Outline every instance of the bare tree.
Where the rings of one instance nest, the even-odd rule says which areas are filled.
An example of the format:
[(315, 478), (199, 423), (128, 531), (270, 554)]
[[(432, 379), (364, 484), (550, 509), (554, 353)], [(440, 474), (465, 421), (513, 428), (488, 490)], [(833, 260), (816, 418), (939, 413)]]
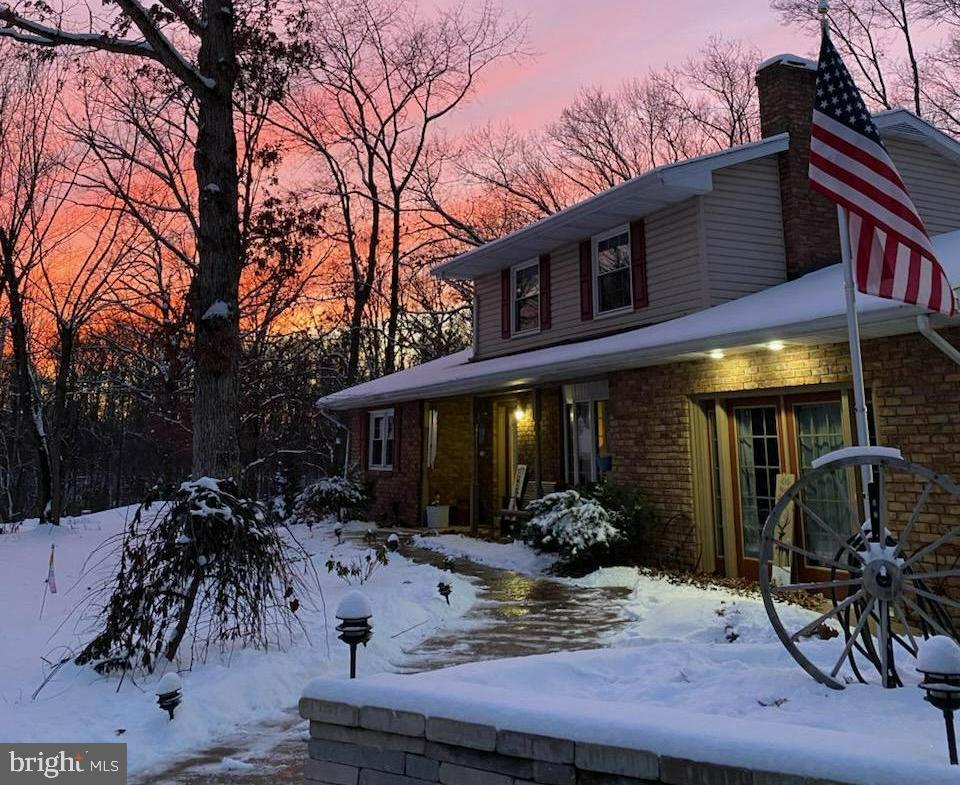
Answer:
[(237, 386), (240, 349), (238, 293), (243, 257), (239, 209), (240, 170), (235, 123), (237, 85), (241, 70), (241, 51), (262, 58), (264, 62), (295, 47), (279, 40), (270, 19), (278, 10), (275, 3), (249, 3), (237, 8), (230, 0), (163, 0), (147, 8), (135, 0), (109, 0), (106, 20), (91, 7), (86, 28), (68, 28), (60, 21), (78, 17), (66, 8), (46, 12), (47, 6), (24, 3), (21, 10), (0, 5), (0, 34), (26, 44), (47, 48), (70, 47), (96, 50), (160, 65), (178, 91), (197, 107), (192, 162), (196, 180), (191, 189), (197, 206), (196, 248), (197, 262), (189, 292), (194, 331), (193, 473), (227, 478), (239, 470)]
[(522, 41), (522, 24), (504, 24), (495, 7), (486, 3), (470, 14), (459, 8), (436, 14), (430, 21), (418, 17), (413, 3), (390, 4), (376, 0), (353, 0), (344, 4), (326, 0), (316, 5), (314, 25), (317, 63), (286, 103), (283, 125), (307, 151), (318, 156), (327, 172), (317, 189), (336, 206), (339, 219), (329, 238), (342, 244), (351, 274), (348, 381), (356, 379), (360, 364), (361, 333), (366, 320), (375, 320), (373, 296), (381, 264), (386, 266), (384, 370), (389, 373), (397, 367), (397, 337), (402, 308), (401, 281), (406, 239), (419, 220), (411, 191), (434, 127), (470, 95), (481, 72), (497, 61), (517, 54)]

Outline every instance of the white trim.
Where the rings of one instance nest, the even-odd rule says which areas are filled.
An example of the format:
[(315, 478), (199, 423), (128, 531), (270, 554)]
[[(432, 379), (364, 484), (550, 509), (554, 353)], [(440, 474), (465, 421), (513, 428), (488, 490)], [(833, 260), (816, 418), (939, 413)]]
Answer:
[[(542, 325), (542, 316), (540, 312), (541, 294), (540, 267), (539, 259), (527, 261), (510, 266), (510, 282), (511, 286), (510, 301), (510, 339), (541, 333)], [(537, 307), (537, 324), (535, 328), (531, 328), (521, 331), (517, 331), (517, 313), (516, 309), (517, 297), (517, 287), (516, 280), (517, 272), (534, 266), (537, 271), (537, 289), (536, 293)]]
[[(591, 237), (592, 283), (593, 315), (595, 319), (607, 317), (630, 312), (634, 309), (633, 286), (633, 253), (630, 223), (626, 223)], [(600, 242), (622, 235), (626, 234), (628, 255), (627, 267), (629, 279), (628, 289), (630, 304), (614, 309), (601, 311), (599, 305), (600, 294), (598, 285), (599, 279), (599, 254), (598, 247)]]
[[(395, 425), (395, 409), (391, 407), (368, 412), (367, 468), (371, 471), (382, 471), (386, 472), (393, 471), (396, 448), (397, 436)], [(393, 432), (392, 439), (388, 439), (393, 443), (389, 463), (384, 463), (382, 459), (385, 451), (388, 437), (385, 432), (379, 440), (384, 444), (381, 453), (381, 463), (373, 464), (374, 423), (377, 418), (383, 418), (385, 425), (388, 417)]]

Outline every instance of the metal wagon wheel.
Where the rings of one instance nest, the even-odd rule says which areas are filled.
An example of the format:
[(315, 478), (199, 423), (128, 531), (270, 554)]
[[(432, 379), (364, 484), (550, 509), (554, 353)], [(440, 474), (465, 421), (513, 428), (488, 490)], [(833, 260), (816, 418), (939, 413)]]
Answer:
[[(915, 658), (918, 651), (917, 632), (924, 638), (937, 634), (958, 638), (948, 609), (960, 609), (960, 585), (952, 598), (943, 595), (948, 581), (960, 576), (960, 488), (950, 478), (901, 458), (884, 455), (876, 448), (839, 451), (836, 458), (827, 457), (783, 494), (762, 528), (759, 564), (761, 591), (767, 614), (780, 640), (793, 657), (815, 680), (836, 690), (845, 687), (840, 673), (847, 664), (855, 679), (866, 682), (860, 667), (866, 662), (877, 670), (885, 687), (901, 686), (895, 659), (904, 652)], [(814, 486), (834, 488), (833, 498), (846, 503), (849, 529), (839, 532), (812, 509), (805, 494)], [(781, 519), (793, 504), (800, 512), (806, 532), (816, 532), (830, 540), (832, 554), (816, 553), (787, 538)], [(824, 578), (776, 585), (771, 576), (776, 557), (799, 557), (823, 571)], [(775, 601), (795, 592), (822, 597), (822, 613), (805, 624), (782, 617), (783, 606)], [(864, 521), (864, 516), (848, 498), (848, 470), (852, 467), (869, 469), (871, 520)], [(957, 523), (946, 530), (921, 535), (923, 513), (934, 506), (939, 511), (952, 512)], [(836, 649), (821, 667), (803, 649), (813, 637), (830, 638), (836, 636)], [(897, 488), (896, 502), (890, 506), (887, 488)]]

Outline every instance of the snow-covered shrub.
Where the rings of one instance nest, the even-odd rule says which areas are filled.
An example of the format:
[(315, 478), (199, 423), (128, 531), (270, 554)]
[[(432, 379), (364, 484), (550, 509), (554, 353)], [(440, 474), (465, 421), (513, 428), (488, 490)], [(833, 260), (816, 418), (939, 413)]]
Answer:
[(537, 549), (558, 554), (563, 568), (573, 570), (579, 565), (595, 562), (621, 535), (617, 525), (617, 516), (608, 511), (595, 500), (584, 496), (574, 490), (567, 490), (546, 495), (541, 499), (530, 502), (525, 509), (533, 515), (524, 528), (524, 540)]
[(358, 481), (340, 476), (322, 478), (307, 487), (295, 498), (292, 514), (292, 521), (310, 526), (332, 516), (339, 519), (343, 510), (349, 516), (362, 512), (369, 502), (369, 495), (365, 487)]
[(203, 478), (183, 483), (172, 499), (156, 516), (146, 513), (159, 499), (159, 494), (147, 499), (135, 513), (123, 534), (118, 536), (119, 564), (115, 577), (92, 591), (88, 605), (96, 610), (99, 632), (77, 657), (77, 664), (92, 664), (99, 673), (133, 670), (152, 671), (161, 657), (174, 662), (186, 640), (190, 659), (203, 659), (210, 648), (224, 649), (237, 645), (263, 648), (284, 643), (296, 621), (294, 615), (305, 586), (293, 564), (309, 559), (292, 538), (285, 538), (261, 504), (240, 497), (234, 482)]

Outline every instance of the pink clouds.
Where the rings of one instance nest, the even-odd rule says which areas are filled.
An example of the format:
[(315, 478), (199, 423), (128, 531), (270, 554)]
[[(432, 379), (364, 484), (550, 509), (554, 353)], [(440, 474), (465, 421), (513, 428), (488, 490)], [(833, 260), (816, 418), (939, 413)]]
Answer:
[[(815, 50), (818, 43), (807, 39), (800, 31), (781, 27), (767, 0), (667, 0), (663, 2), (619, 0), (504, 0), (504, 12), (529, 19), (529, 46), (537, 56), (520, 64), (502, 64), (485, 76), (479, 96), (458, 115), (457, 126), (474, 126), (490, 121), (496, 123), (507, 121), (521, 129), (536, 127), (556, 115), (581, 86), (597, 84), (613, 88), (628, 77), (642, 74), (649, 68), (680, 61), (697, 50), (711, 33), (747, 41), (760, 47), (765, 56), (785, 51), (807, 54)], [(440, 7), (452, 5), (454, 0), (436, 0)]]

